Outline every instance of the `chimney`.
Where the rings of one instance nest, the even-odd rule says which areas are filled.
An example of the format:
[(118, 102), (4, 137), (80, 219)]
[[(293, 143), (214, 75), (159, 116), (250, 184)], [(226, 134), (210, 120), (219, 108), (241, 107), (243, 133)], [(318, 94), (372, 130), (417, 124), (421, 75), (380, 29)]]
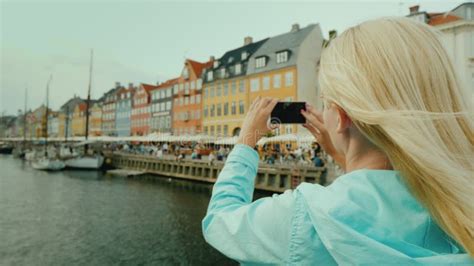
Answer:
[(296, 23), (292, 25), (290, 33), (291, 32), (296, 32), (300, 30), (300, 27), (298, 23)]
[(252, 37), (250, 36), (248, 36), (244, 38), (244, 45), (247, 45), (252, 43), (253, 41)]
[(419, 12), (419, 5), (417, 5), (409, 7), (410, 13), (410, 14), (414, 14)]
[(133, 83), (129, 83), (128, 85), (128, 89), (133, 89)]
[(115, 86), (116, 88), (120, 88), (121, 86), (120, 82), (115, 82)]
[(214, 56), (210, 56), (209, 61), (213, 62), (214, 60), (215, 62), (215, 57)]

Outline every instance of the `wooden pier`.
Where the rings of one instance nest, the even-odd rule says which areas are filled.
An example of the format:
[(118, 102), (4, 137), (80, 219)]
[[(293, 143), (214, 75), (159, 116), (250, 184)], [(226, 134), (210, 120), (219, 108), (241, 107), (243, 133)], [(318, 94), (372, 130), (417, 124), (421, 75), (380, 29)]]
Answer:
[[(186, 160), (178, 161), (171, 159), (159, 158), (152, 156), (130, 154), (114, 152), (111, 156), (111, 161), (113, 166), (120, 169), (139, 171), (166, 177), (190, 180), (210, 183), (214, 183), (224, 165), (224, 162), (215, 162), (211, 165), (204, 161), (196, 160)], [(325, 181), (320, 179), (322, 171), (326, 169), (322, 167), (302, 166), (285, 166), (260, 164), (255, 181), (255, 188), (261, 190), (275, 192), (283, 192), (288, 189), (292, 189), (299, 185), (301, 182), (316, 183), (324, 185)]]

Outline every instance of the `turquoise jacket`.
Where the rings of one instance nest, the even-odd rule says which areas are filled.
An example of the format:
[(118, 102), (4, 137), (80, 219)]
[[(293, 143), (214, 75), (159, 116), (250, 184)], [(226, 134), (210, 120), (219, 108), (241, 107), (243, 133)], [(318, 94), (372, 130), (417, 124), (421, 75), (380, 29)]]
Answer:
[(474, 260), (437, 226), (428, 213), (408, 191), (397, 171), (360, 169), (339, 177), (330, 185), (326, 187), (316, 184), (302, 183), (294, 190), (287, 190), (282, 194), (264, 198), (252, 202), (254, 183), (259, 161), (258, 154), (248, 146), (238, 143), (229, 155), (227, 161), (214, 186), (207, 213), (202, 222), (202, 228), (205, 240), (211, 245), (225, 255), (243, 264), (326, 265), (433, 265), (474, 265)]

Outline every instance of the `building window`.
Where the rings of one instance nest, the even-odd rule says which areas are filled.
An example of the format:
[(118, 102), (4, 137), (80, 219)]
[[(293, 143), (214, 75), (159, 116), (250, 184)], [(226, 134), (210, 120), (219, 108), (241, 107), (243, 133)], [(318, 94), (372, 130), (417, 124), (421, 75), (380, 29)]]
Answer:
[(195, 102), (195, 97), (196, 96), (192, 95), (188, 98), (190, 98), (190, 104), (194, 104)]
[(288, 87), (293, 85), (293, 72), (289, 72), (285, 73), (285, 86)]
[(208, 114), (208, 106), (206, 106), (208, 105), (204, 106), (203, 113), (204, 117), (207, 118)]
[(255, 59), (256, 64), (255, 66), (256, 68), (260, 68), (265, 67), (266, 63), (266, 57), (264, 56), (260, 56), (262, 57), (258, 57)]
[(217, 125), (216, 134), (219, 136), (221, 133), (221, 125)]
[(210, 110), (210, 117), (214, 117), (215, 111), (215, 106), (216, 105), (212, 104)]
[(204, 132), (207, 136), (208, 134), (208, 127), (206, 126), (204, 126)]
[(234, 100), (231, 104), (231, 114), (234, 115), (236, 114), (236, 103)]
[(248, 53), (244, 51), (245, 52), (242, 52), (241, 56), (241, 60), (246, 60), (248, 56)]
[(235, 75), (240, 75), (242, 70), (242, 66), (239, 62), (239, 64), (236, 64), (235, 67)]
[(190, 84), (190, 88), (191, 90), (195, 90), (196, 85), (195, 81), (191, 81)]
[(276, 74), (273, 78), (273, 88), (277, 89), (281, 87), (281, 74)]
[(208, 88), (206, 88), (208, 87), (204, 88), (203, 93), (203, 97), (206, 98), (207, 98), (208, 94)]
[(224, 84), (224, 88), (223, 95), (226, 96), (228, 95), (228, 88), (229, 90), (228, 86), (228, 82), (225, 82)]
[(198, 105), (201, 101), (201, 96), (202, 95), (198, 94), (194, 97), (196, 97), (196, 102)]
[(217, 104), (217, 116), (221, 116), (222, 114), (222, 105), (221, 104)]
[(220, 82), (217, 86), (216, 92), (216, 96), (221, 96), (221, 92), (222, 88)]
[(211, 71), (210, 70), (207, 74), (207, 79), (208, 81), (212, 81), (213, 79), (213, 72)]
[(263, 90), (269, 90), (270, 88), (270, 78), (269, 76), (265, 76), (262, 81), (263, 85), (261, 86), (263, 86)]
[(172, 91), (172, 89), (170, 88), (166, 90), (166, 97), (171, 97)]
[(280, 52), (277, 52), (276, 57), (277, 64), (279, 63), (283, 63), (288, 61), (288, 51), (284, 51)]
[(240, 80), (239, 83), (239, 92), (243, 93), (245, 90), (245, 82), (244, 80)]
[(245, 112), (244, 107), (244, 103), (241, 99), (241, 101), (239, 101), (239, 114), (244, 114), (244, 110)]
[(166, 110), (171, 110), (171, 101), (167, 101), (166, 104)]
[(209, 94), (211, 98), (214, 97), (214, 88), (215, 87), (211, 86), (209, 88)]
[(231, 91), (232, 95), (235, 95), (236, 93), (236, 82), (234, 79), (231, 83)]
[(251, 92), (255, 92), (259, 90), (259, 82), (260, 84), (259, 78), (255, 78), (251, 79), (251, 81), (250, 88)]
[(210, 135), (214, 135), (214, 126), (210, 126)]
[(226, 136), (224, 137), (228, 136), (228, 125), (224, 125), (223, 128), (223, 136)]
[(225, 78), (225, 74), (226, 74), (225, 68), (221, 68), (223, 69), (220, 69), (220, 76), (221, 78)]
[(229, 103), (224, 103), (224, 115), (228, 115), (229, 113)]
[(202, 87), (202, 79), (197, 79), (196, 84), (197, 91), (198, 89), (199, 91)]

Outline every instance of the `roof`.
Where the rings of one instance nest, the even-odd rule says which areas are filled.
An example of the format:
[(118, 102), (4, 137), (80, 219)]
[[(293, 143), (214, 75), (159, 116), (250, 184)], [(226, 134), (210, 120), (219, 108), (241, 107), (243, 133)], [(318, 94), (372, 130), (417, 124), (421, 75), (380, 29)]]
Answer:
[(178, 83), (179, 79), (179, 77), (177, 78), (170, 79), (162, 83), (157, 86), (156, 85), (156, 89), (159, 89), (168, 88), (168, 87)]
[[(227, 74), (225, 78), (231, 78), (236, 76), (245, 75), (246, 73), (247, 63), (251, 55), (261, 47), (269, 38), (265, 38), (265, 39), (245, 45), (235, 49), (226, 52), (222, 57), (217, 60), (218, 64), (216, 68), (213, 67), (206, 70), (206, 74), (211, 71), (215, 72), (220, 69), (225, 68)], [(233, 69), (235, 65), (240, 64), (242, 65), (240, 74), (236, 74)], [(245, 52), (248, 54), (246, 59), (242, 59), (242, 53)], [(205, 75), (203, 79), (204, 82), (211, 82), (215, 80), (207, 81), (207, 75)], [(214, 73), (214, 79), (219, 78), (219, 76)]]
[[(282, 68), (296, 64), (296, 61), (300, 47), (303, 42), (318, 25), (316, 24), (311, 24), (307, 26), (298, 30), (288, 32), (269, 38), (251, 57), (250, 66), (249, 64), (247, 74), (251, 74), (256, 73), (263, 72), (275, 69)], [(276, 53), (281, 51), (287, 51), (289, 52), (287, 61), (282, 63), (277, 64), (276, 59)], [(255, 68), (255, 59), (263, 56), (267, 57), (267, 62), (265, 67), (259, 68)]]
[(142, 83), (139, 85), (142, 86), (147, 93), (148, 93), (152, 90), (158, 87), (155, 85), (153, 85)]
[(82, 98), (76, 96), (70, 99), (64, 104), (60, 107), (61, 112), (62, 111), (66, 111), (67, 108), (69, 108), (69, 112), (72, 112), (77, 104), (82, 103), (80, 102), (85, 102), (85, 99), (80, 99)]
[(186, 62), (189, 63), (192, 69), (196, 76), (199, 77), (201, 76), (203, 70), (212, 67), (213, 63), (213, 61), (209, 61), (205, 63), (201, 63), (190, 59), (187, 59)]
[(430, 17), (428, 24), (434, 26), (443, 24), (459, 20), (461, 19), (460, 17), (446, 13), (446, 14), (431, 16)]

